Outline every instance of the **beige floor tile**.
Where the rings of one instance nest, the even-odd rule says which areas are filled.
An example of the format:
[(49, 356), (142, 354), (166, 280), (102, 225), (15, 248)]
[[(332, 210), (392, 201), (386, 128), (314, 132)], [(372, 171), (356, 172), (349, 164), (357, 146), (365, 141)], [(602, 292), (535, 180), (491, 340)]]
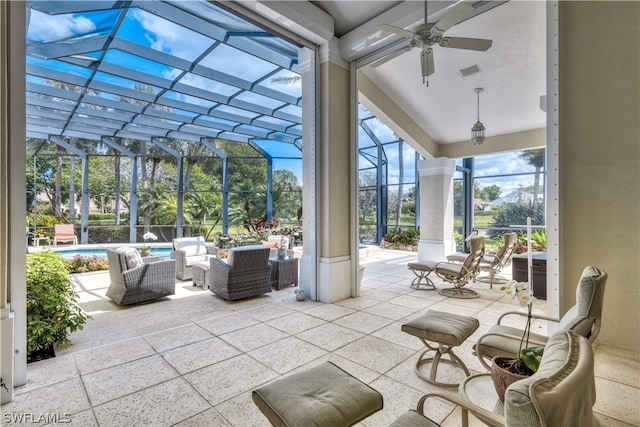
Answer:
[[(90, 404), (81, 381), (79, 377), (77, 377), (28, 391), (19, 395), (11, 402), (2, 405), (2, 412), (3, 418), (12, 416), (6, 414), (17, 414), (14, 416), (19, 416), (19, 414), (31, 414), (35, 418), (49, 414), (55, 414), (61, 417), (65, 414), (75, 414), (86, 410), (90, 408)], [(34, 425), (43, 425), (39, 422), (30, 424)]]
[(371, 335), (408, 348), (415, 351), (422, 349), (424, 346), (420, 340), (414, 336), (404, 333), (401, 329), (403, 322), (394, 322), (372, 333)]
[(83, 376), (82, 380), (92, 405), (96, 406), (109, 401), (177, 377), (178, 373), (159, 355), (154, 355), (119, 365)]
[(247, 352), (285, 338), (290, 335), (266, 324), (258, 324), (221, 335), (219, 337), (241, 351)]
[(413, 355), (415, 352), (406, 348), (375, 337), (366, 336), (337, 350), (336, 354), (360, 364), (380, 373), (384, 373)]
[(214, 409), (210, 408), (196, 415), (178, 423), (174, 424), (175, 427), (200, 427), (209, 426), (224, 427), (228, 427), (233, 426), (225, 418)]
[(210, 365), (239, 355), (241, 352), (218, 337), (212, 337), (212, 338), (180, 347), (161, 353), (162, 357), (175, 369), (181, 374), (191, 372)]
[(204, 328), (213, 334), (218, 336), (250, 326), (258, 324), (258, 321), (250, 317), (240, 313), (233, 313), (231, 314), (226, 314), (205, 320), (199, 321), (198, 325)]
[(95, 415), (101, 427), (111, 426), (115, 427), (140, 425), (161, 426), (169, 426), (189, 418), (209, 408), (207, 403), (183, 378), (177, 378), (142, 390), (94, 407)]
[[(430, 306), (434, 304), (434, 301), (429, 300), (421, 298), (416, 298), (416, 291), (406, 295), (402, 295), (389, 300), (389, 303), (391, 303), (402, 306), (415, 309), (418, 311), (425, 311)], [(423, 292), (434, 292), (432, 291), (426, 291)]]
[(142, 338), (138, 337), (121, 341), (92, 349), (74, 353), (74, 357), (80, 373), (84, 375), (115, 366), (152, 355), (155, 353), (154, 349), (145, 341)]
[(143, 339), (149, 343), (157, 352), (161, 352), (211, 338), (212, 334), (203, 328), (190, 322), (189, 324), (156, 332), (143, 336)]
[(640, 389), (608, 380), (596, 377), (596, 387), (597, 399), (593, 409), (595, 413), (605, 414), (611, 418), (632, 424), (640, 425)]
[(310, 361), (324, 356), (327, 352), (321, 348), (295, 337), (289, 337), (247, 353), (247, 354), (280, 374), (284, 374), (299, 367), (307, 365)]
[(243, 393), (247, 393), (257, 387), (278, 377), (278, 373), (258, 363), (252, 358), (246, 355), (241, 355), (209, 366), (197, 371), (191, 372), (183, 377), (210, 403), (214, 406), (233, 398)]
[(301, 333), (297, 334), (297, 337), (311, 343), (328, 351), (333, 351), (364, 336), (364, 334), (332, 323), (328, 323)]
[(336, 302), (336, 305), (346, 307), (357, 310), (362, 310), (373, 305), (379, 304), (378, 300), (361, 297), (355, 298), (349, 298)]
[(260, 411), (251, 398), (251, 392), (243, 393), (236, 397), (220, 404), (215, 407), (218, 412), (234, 426), (253, 427), (266, 427), (270, 425), (268, 420)]
[(393, 320), (388, 318), (382, 317), (381, 316), (360, 311), (343, 317), (334, 321), (335, 324), (342, 326), (367, 334), (373, 332), (386, 326), (393, 322)]
[(595, 360), (595, 375), (598, 377), (634, 387), (640, 387), (640, 362), (634, 354), (605, 346), (598, 346), (594, 354)]
[(295, 313), (295, 310), (288, 308), (279, 304), (267, 304), (269, 305), (264, 305), (244, 311), (243, 314), (244, 314), (261, 322), (266, 322), (273, 319), (285, 317)]
[(396, 321), (402, 319), (415, 313), (421, 311), (415, 308), (403, 306), (389, 302), (381, 302), (381, 303), (371, 306), (362, 311), (365, 312)]
[(332, 321), (353, 313), (357, 310), (333, 304), (319, 304), (308, 310), (305, 310), (305, 313), (309, 315), (314, 316), (327, 321)]
[(74, 358), (70, 353), (62, 356), (57, 355), (56, 357), (36, 362), (30, 363), (28, 366), (27, 384), (26, 384), (15, 389), (16, 394), (20, 394), (45, 386), (77, 377), (79, 374)]
[(309, 315), (304, 313), (296, 312), (284, 317), (268, 321), (266, 324), (292, 335), (300, 333), (314, 328), (327, 323), (326, 321)]

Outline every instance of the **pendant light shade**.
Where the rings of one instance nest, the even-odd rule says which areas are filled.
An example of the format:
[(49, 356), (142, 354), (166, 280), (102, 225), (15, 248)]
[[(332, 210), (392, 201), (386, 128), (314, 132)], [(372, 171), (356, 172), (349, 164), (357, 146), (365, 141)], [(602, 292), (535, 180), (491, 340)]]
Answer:
[(472, 133), (471, 140), (474, 145), (480, 145), (484, 142), (485, 138), (485, 127), (480, 120), (479, 113), (479, 95), (483, 90), (483, 88), (476, 88), (475, 91), (477, 94), (477, 120), (471, 129)]

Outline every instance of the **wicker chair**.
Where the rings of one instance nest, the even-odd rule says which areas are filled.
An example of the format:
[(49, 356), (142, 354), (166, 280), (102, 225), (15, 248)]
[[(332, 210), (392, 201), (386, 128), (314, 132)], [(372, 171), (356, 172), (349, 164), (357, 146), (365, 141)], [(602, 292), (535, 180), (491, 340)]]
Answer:
[(175, 260), (165, 260), (160, 257), (148, 257), (142, 258), (134, 248), (122, 248), (115, 250), (106, 250), (109, 263), (109, 271), (111, 282), (106, 294), (111, 299), (119, 305), (128, 305), (136, 303), (151, 301), (175, 293)]
[(227, 263), (217, 258), (210, 258), (210, 291), (222, 298), (228, 300), (234, 300), (261, 295), (272, 291), (270, 277), (271, 267), (269, 263), (269, 248), (253, 245), (251, 246), (237, 247), (229, 250)]
[(208, 260), (211, 257), (216, 257), (219, 249), (212, 244), (206, 244), (203, 236), (196, 236), (194, 237), (186, 237), (173, 239), (173, 250), (170, 254), (170, 258), (176, 260), (176, 278), (183, 280), (189, 280), (193, 278), (193, 266), (200, 262)]

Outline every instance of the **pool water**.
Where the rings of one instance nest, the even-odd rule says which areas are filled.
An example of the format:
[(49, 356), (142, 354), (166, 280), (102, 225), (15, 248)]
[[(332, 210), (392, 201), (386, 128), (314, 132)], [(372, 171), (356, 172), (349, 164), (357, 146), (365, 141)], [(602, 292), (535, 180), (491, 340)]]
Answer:
[[(99, 258), (107, 258), (106, 249), (104, 248), (95, 248), (73, 249), (63, 249), (55, 248), (55, 252), (59, 253), (66, 258), (71, 258), (76, 255), (80, 255), (86, 257), (95, 256)], [(173, 248), (167, 247), (161, 247), (157, 248), (155, 247), (151, 248), (150, 255), (153, 256), (159, 256), (168, 259)]]

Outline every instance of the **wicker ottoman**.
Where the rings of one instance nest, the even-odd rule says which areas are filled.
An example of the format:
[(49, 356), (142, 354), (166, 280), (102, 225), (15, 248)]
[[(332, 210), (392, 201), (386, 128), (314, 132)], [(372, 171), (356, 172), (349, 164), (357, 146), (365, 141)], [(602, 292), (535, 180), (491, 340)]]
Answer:
[(412, 262), (407, 264), (408, 268), (417, 276), (413, 280), (410, 287), (414, 289), (431, 290), (435, 290), (436, 286), (428, 276), (435, 268), (437, 262), (429, 261), (418, 261), (416, 262)]
[(200, 286), (205, 290), (209, 288), (210, 282), (210, 264), (209, 260), (205, 261), (201, 261), (193, 266), (193, 286)]
[(253, 401), (274, 426), (320, 426), (343, 427), (352, 426), (383, 408), (383, 398), (380, 393), (349, 374), (330, 362), (326, 362), (313, 368), (286, 377), (261, 387), (252, 392)]
[[(463, 361), (453, 353), (453, 347), (461, 345), (479, 326), (479, 321), (475, 318), (444, 312), (429, 310), (423, 315), (403, 325), (402, 331), (417, 337), (422, 341), (426, 348), (419, 358), (414, 369), (418, 377), (431, 384), (447, 387), (457, 387), (459, 383), (448, 383), (437, 381), (438, 364), (442, 362), (460, 368), (468, 377), (470, 373)], [(429, 378), (425, 377), (419, 370), (421, 365), (432, 362)], [(426, 356), (431, 351), (435, 352), (433, 356)], [(443, 359), (445, 355), (449, 355), (449, 360)], [(432, 345), (428, 341), (435, 342), (437, 346)]]

